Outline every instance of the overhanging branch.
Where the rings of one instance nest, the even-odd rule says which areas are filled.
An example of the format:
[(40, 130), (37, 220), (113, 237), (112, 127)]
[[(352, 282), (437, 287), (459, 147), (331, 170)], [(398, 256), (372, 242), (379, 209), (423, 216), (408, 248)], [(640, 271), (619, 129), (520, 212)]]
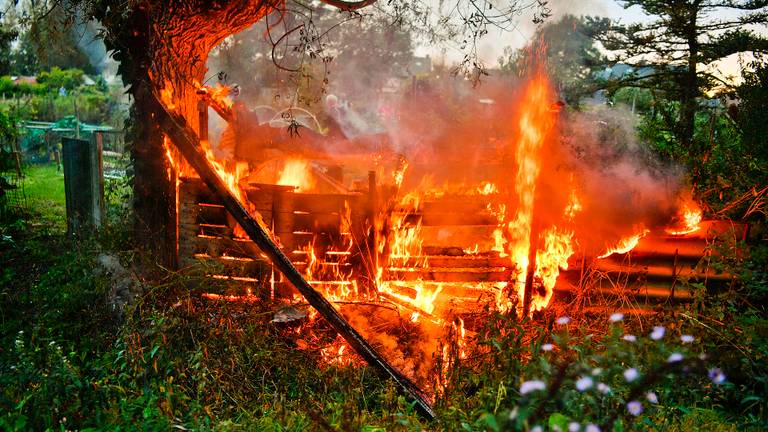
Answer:
[(340, 9), (344, 11), (352, 11), (360, 9), (374, 4), (378, 0), (362, 0), (357, 2), (338, 0), (320, 0), (324, 3), (329, 5)]

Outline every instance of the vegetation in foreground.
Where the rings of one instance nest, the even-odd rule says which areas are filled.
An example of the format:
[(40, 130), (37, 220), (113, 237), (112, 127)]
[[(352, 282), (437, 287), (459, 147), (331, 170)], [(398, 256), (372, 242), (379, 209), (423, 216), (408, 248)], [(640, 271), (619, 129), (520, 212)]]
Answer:
[[(64, 199), (48, 181), (56, 178), (55, 168), (31, 168), (28, 196), (36, 223), (3, 224), (0, 354), (0, 427), (5, 430), (166, 430), (170, 429), (223, 430), (533, 430), (537, 427), (591, 430), (761, 430), (768, 424), (765, 400), (767, 387), (768, 322), (760, 305), (768, 288), (768, 250), (763, 246), (753, 247), (749, 258), (735, 261), (744, 283), (724, 293), (704, 293), (689, 307), (666, 310), (652, 317), (585, 317), (561, 304), (529, 322), (489, 311), (484, 312), (486, 325), (475, 334), (464, 358), (456, 341), (445, 341), (452, 354), (447, 362), (437, 360), (431, 390), (436, 392), (437, 421), (425, 422), (389, 382), (380, 379), (360, 362), (344, 367), (325, 365), (318, 352), (298, 349), (297, 334), (269, 324), (275, 304), (261, 303), (246, 305), (201, 301), (191, 287), (199, 285), (194, 278), (169, 273), (147, 284), (146, 292), (121, 320), (107, 302), (111, 281), (107, 275), (95, 270), (99, 253), (115, 254), (128, 267), (136, 260), (123, 232), (125, 214), (114, 212), (102, 236), (73, 243), (64, 237), (60, 209)], [(738, 250), (725, 251), (725, 258), (734, 258)]]

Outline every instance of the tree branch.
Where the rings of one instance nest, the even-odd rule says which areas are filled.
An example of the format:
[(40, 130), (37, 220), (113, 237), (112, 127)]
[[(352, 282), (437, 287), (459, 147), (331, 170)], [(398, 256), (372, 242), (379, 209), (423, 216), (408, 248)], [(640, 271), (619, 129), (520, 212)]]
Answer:
[(362, 0), (357, 2), (353, 2), (340, 0), (320, 0), (321, 2), (345, 11), (352, 11), (360, 9), (374, 4), (378, 0)]

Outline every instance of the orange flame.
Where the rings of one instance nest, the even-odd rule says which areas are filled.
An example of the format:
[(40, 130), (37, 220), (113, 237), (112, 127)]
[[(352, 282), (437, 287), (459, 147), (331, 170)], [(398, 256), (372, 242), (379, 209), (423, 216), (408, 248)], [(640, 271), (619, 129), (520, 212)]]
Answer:
[(312, 176), (309, 162), (303, 159), (288, 159), (285, 163), (276, 184), (287, 186), (294, 186), (300, 192), (305, 192), (311, 190), (315, 185), (315, 180)]
[(607, 257), (613, 254), (624, 254), (630, 251), (636, 247), (640, 240), (648, 234), (650, 230), (642, 228), (640, 232), (623, 238), (614, 246), (608, 248), (606, 252), (598, 257), (598, 259), (602, 259)]
[(678, 217), (681, 225), (677, 227), (668, 228), (664, 231), (671, 235), (683, 235), (690, 234), (699, 230), (703, 214), (701, 208), (696, 203), (691, 200), (686, 200), (682, 205), (682, 206), (678, 213)]
[[(520, 101), (521, 112), (517, 123), (519, 131), (516, 143), (515, 155), (518, 166), (515, 177), (515, 188), (518, 198), (518, 203), (514, 219), (507, 222), (506, 228), (509, 239), (507, 247), (511, 259), (518, 269), (515, 281), (515, 286), (518, 296), (518, 309), (522, 309), (530, 249), (537, 239), (532, 239), (533, 217), (537, 182), (541, 169), (541, 152), (555, 124), (555, 117), (550, 108), (550, 103), (553, 97), (547, 77), (544, 73), (538, 71), (529, 82)], [(537, 251), (537, 265), (535, 274), (542, 278), (542, 283), (546, 289), (545, 295), (532, 301), (531, 311), (539, 310), (549, 303), (560, 266), (567, 265), (567, 260), (573, 252), (570, 243), (573, 233), (558, 232), (555, 227), (544, 231), (538, 236), (544, 240), (544, 251)], [(498, 308), (504, 310), (506, 303), (501, 303)], [(566, 212), (575, 212), (576, 205)]]

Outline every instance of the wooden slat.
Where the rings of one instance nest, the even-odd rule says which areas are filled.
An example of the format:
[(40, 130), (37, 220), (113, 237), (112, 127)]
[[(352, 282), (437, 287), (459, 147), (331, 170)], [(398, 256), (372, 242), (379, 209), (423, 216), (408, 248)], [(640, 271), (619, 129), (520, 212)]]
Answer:
[(416, 280), (450, 282), (502, 282), (510, 280), (512, 274), (511, 270), (504, 268), (486, 268), (464, 269), (433, 269), (417, 270), (409, 269), (387, 268), (385, 276), (387, 280), (399, 280), (412, 281)]

